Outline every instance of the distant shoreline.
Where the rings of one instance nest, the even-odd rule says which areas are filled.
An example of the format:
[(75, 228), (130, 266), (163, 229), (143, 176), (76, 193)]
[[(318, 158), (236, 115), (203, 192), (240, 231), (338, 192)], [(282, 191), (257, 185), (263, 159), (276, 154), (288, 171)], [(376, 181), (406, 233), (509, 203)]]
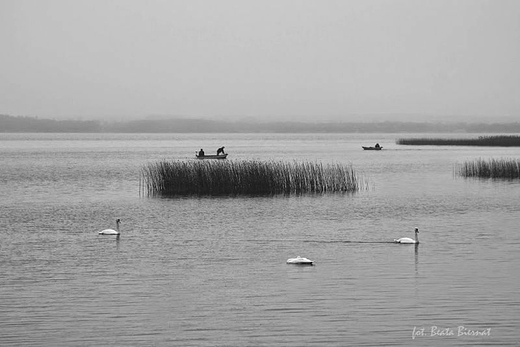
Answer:
[(0, 115), (0, 133), (504, 133), (509, 134), (520, 133), (520, 122), (496, 123), (474, 123), (458, 122), (454, 123), (406, 122), (391, 121), (366, 123), (358, 122), (329, 122), (313, 123), (293, 121), (268, 122), (222, 121), (177, 118), (154, 120), (146, 119), (140, 120), (103, 122), (96, 120), (60, 120), (46, 119), (35, 117)]
[(396, 140), (396, 144), (403, 145), (408, 145), (421, 146), (425, 145), (434, 146), (475, 146), (498, 147), (520, 147), (520, 136), (508, 135), (510, 136), (498, 136), (480, 136), (477, 138), (465, 138), (463, 139), (457, 138), (401, 138)]

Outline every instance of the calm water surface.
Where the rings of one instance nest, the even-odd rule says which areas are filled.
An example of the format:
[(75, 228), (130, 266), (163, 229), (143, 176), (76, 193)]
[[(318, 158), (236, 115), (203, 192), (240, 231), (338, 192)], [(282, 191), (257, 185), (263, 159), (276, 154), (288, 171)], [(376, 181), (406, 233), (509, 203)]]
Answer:
[[(464, 346), (517, 345), (520, 338), (520, 251), (520, 181), (467, 180), (453, 174), (457, 163), (478, 158), (520, 158), (520, 150), (513, 148), (398, 146), (395, 141), (402, 134), (276, 134), (0, 134), (0, 346), (74, 346), (97, 345), (130, 346)], [(147, 163), (164, 159), (192, 161), (196, 150), (204, 148), (207, 154), (224, 145), (231, 160), (300, 160), (350, 164), (367, 183), (366, 189), (356, 194), (290, 197), (148, 198), (139, 195), (139, 169)], [(416, 225), (420, 230), (420, 246), (391, 244), (394, 238), (412, 236)], [(97, 231), (114, 226), (116, 217), (122, 219), (120, 240), (98, 235)], [(286, 259), (299, 255), (315, 260), (316, 267), (287, 266)], [(380, 142), (384, 151), (362, 151), (361, 146)], [(481, 332), (487, 336), (459, 335), (459, 329), (464, 333)]]

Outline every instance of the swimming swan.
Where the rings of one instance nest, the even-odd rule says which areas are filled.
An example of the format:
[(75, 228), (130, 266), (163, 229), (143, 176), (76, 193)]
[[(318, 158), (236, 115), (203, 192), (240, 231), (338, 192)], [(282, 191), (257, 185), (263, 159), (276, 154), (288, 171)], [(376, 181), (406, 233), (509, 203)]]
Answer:
[(299, 257), (287, 259), (287, 263), (289, 264), (306, 265), (313, 265), (313, 261), (303, 257), (297, 256)]
[(406, 238), (394, 239), (395, 244), (396, 243), (411, 244), (418, 244), (419, 242), (418, 235), (419, 231), (418, 228), (415, 228), (415, 240), (410, 238), (404, 237)]
[(116, 222), (116, 230), (112, 229), (106, 229), (99, 232), (100, 235), (115, 235), (119, 236), (120, 234), (119, 227), (120, 221), (121, 223), (120, 219), (117, 219)]

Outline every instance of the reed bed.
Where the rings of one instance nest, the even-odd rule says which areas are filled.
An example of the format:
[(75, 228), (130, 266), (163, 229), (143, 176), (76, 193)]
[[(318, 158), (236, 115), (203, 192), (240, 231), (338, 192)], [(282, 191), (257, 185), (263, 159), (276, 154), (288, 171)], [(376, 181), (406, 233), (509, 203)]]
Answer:
[(401, 138), (396, 140), (396, 144), (403, 145), (424, 145), (447, 146), (488, 146), (507, 147), (520, 146), (520, 136), (514, 135), (508, 136), (499, 135), (495, 136), (479, 136), (478, 138), (468, 139), (454, 139), (432, 138)]
[(458, 164), (457, 169), (458, 174), (464, 177), (491, 178), (520, 179), (520, 159), (490, 159), (486, 160), (480, 159), (463, 163), (462, 164)]
[(264, 195), (342, 192), (354, 192), (359, 190), (362, 186), (352, 167), (336, 164), (330, 164), (324, 165), (320, 163), (298, 162), (288, 163), (284, 162), (235, 161), (162, 161), (142, 166), (140, 177), (140, 191), (148, 196), (203, 195)]

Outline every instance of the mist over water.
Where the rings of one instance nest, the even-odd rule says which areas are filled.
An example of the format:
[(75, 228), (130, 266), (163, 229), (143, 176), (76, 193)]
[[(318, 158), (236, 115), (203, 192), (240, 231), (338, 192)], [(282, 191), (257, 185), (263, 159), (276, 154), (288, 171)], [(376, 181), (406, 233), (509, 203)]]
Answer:
[[(2, 281), (0, 287), (0, 344), (32, 346), (50, 345), (183, 346), (345, 346), (433, 346), (518, 345), (518, 326), (520, 246), (518, 204), (520, 181), (463, 179), (453, 173), (455, 163), (478, 158), (520, 158), (517, 148), (405, 146), (395, 145), (396, 134), (37, 134), (0, 134), (0, 262)], [(200, 147), (209, 153), (224, 145), (230, 160), (278, 160), (352, 164), (356, 173), (368, 182), (368, 189), (352, 194), (257, 197), (203, 197), (151, 198), (139, 196), (139, 170), (147, 163), (159, 160), (193, 160)], [(98, 235), (98, 230), (115, 227), (115, 218), (122, 218), (120, 239)], [(300, 255), (316, 261), (316, 267), (289, 266), (285, 260)], [(419, 227), (420, 245), (392, 244), (393, 238), (414, 237), (413, 228)], [(364, 151), (360, 148), (378, 142), (385, 148), (381, 151)], [(490, 332), (489, 336), (458, 335), (461, 325), (464, 332)]]

